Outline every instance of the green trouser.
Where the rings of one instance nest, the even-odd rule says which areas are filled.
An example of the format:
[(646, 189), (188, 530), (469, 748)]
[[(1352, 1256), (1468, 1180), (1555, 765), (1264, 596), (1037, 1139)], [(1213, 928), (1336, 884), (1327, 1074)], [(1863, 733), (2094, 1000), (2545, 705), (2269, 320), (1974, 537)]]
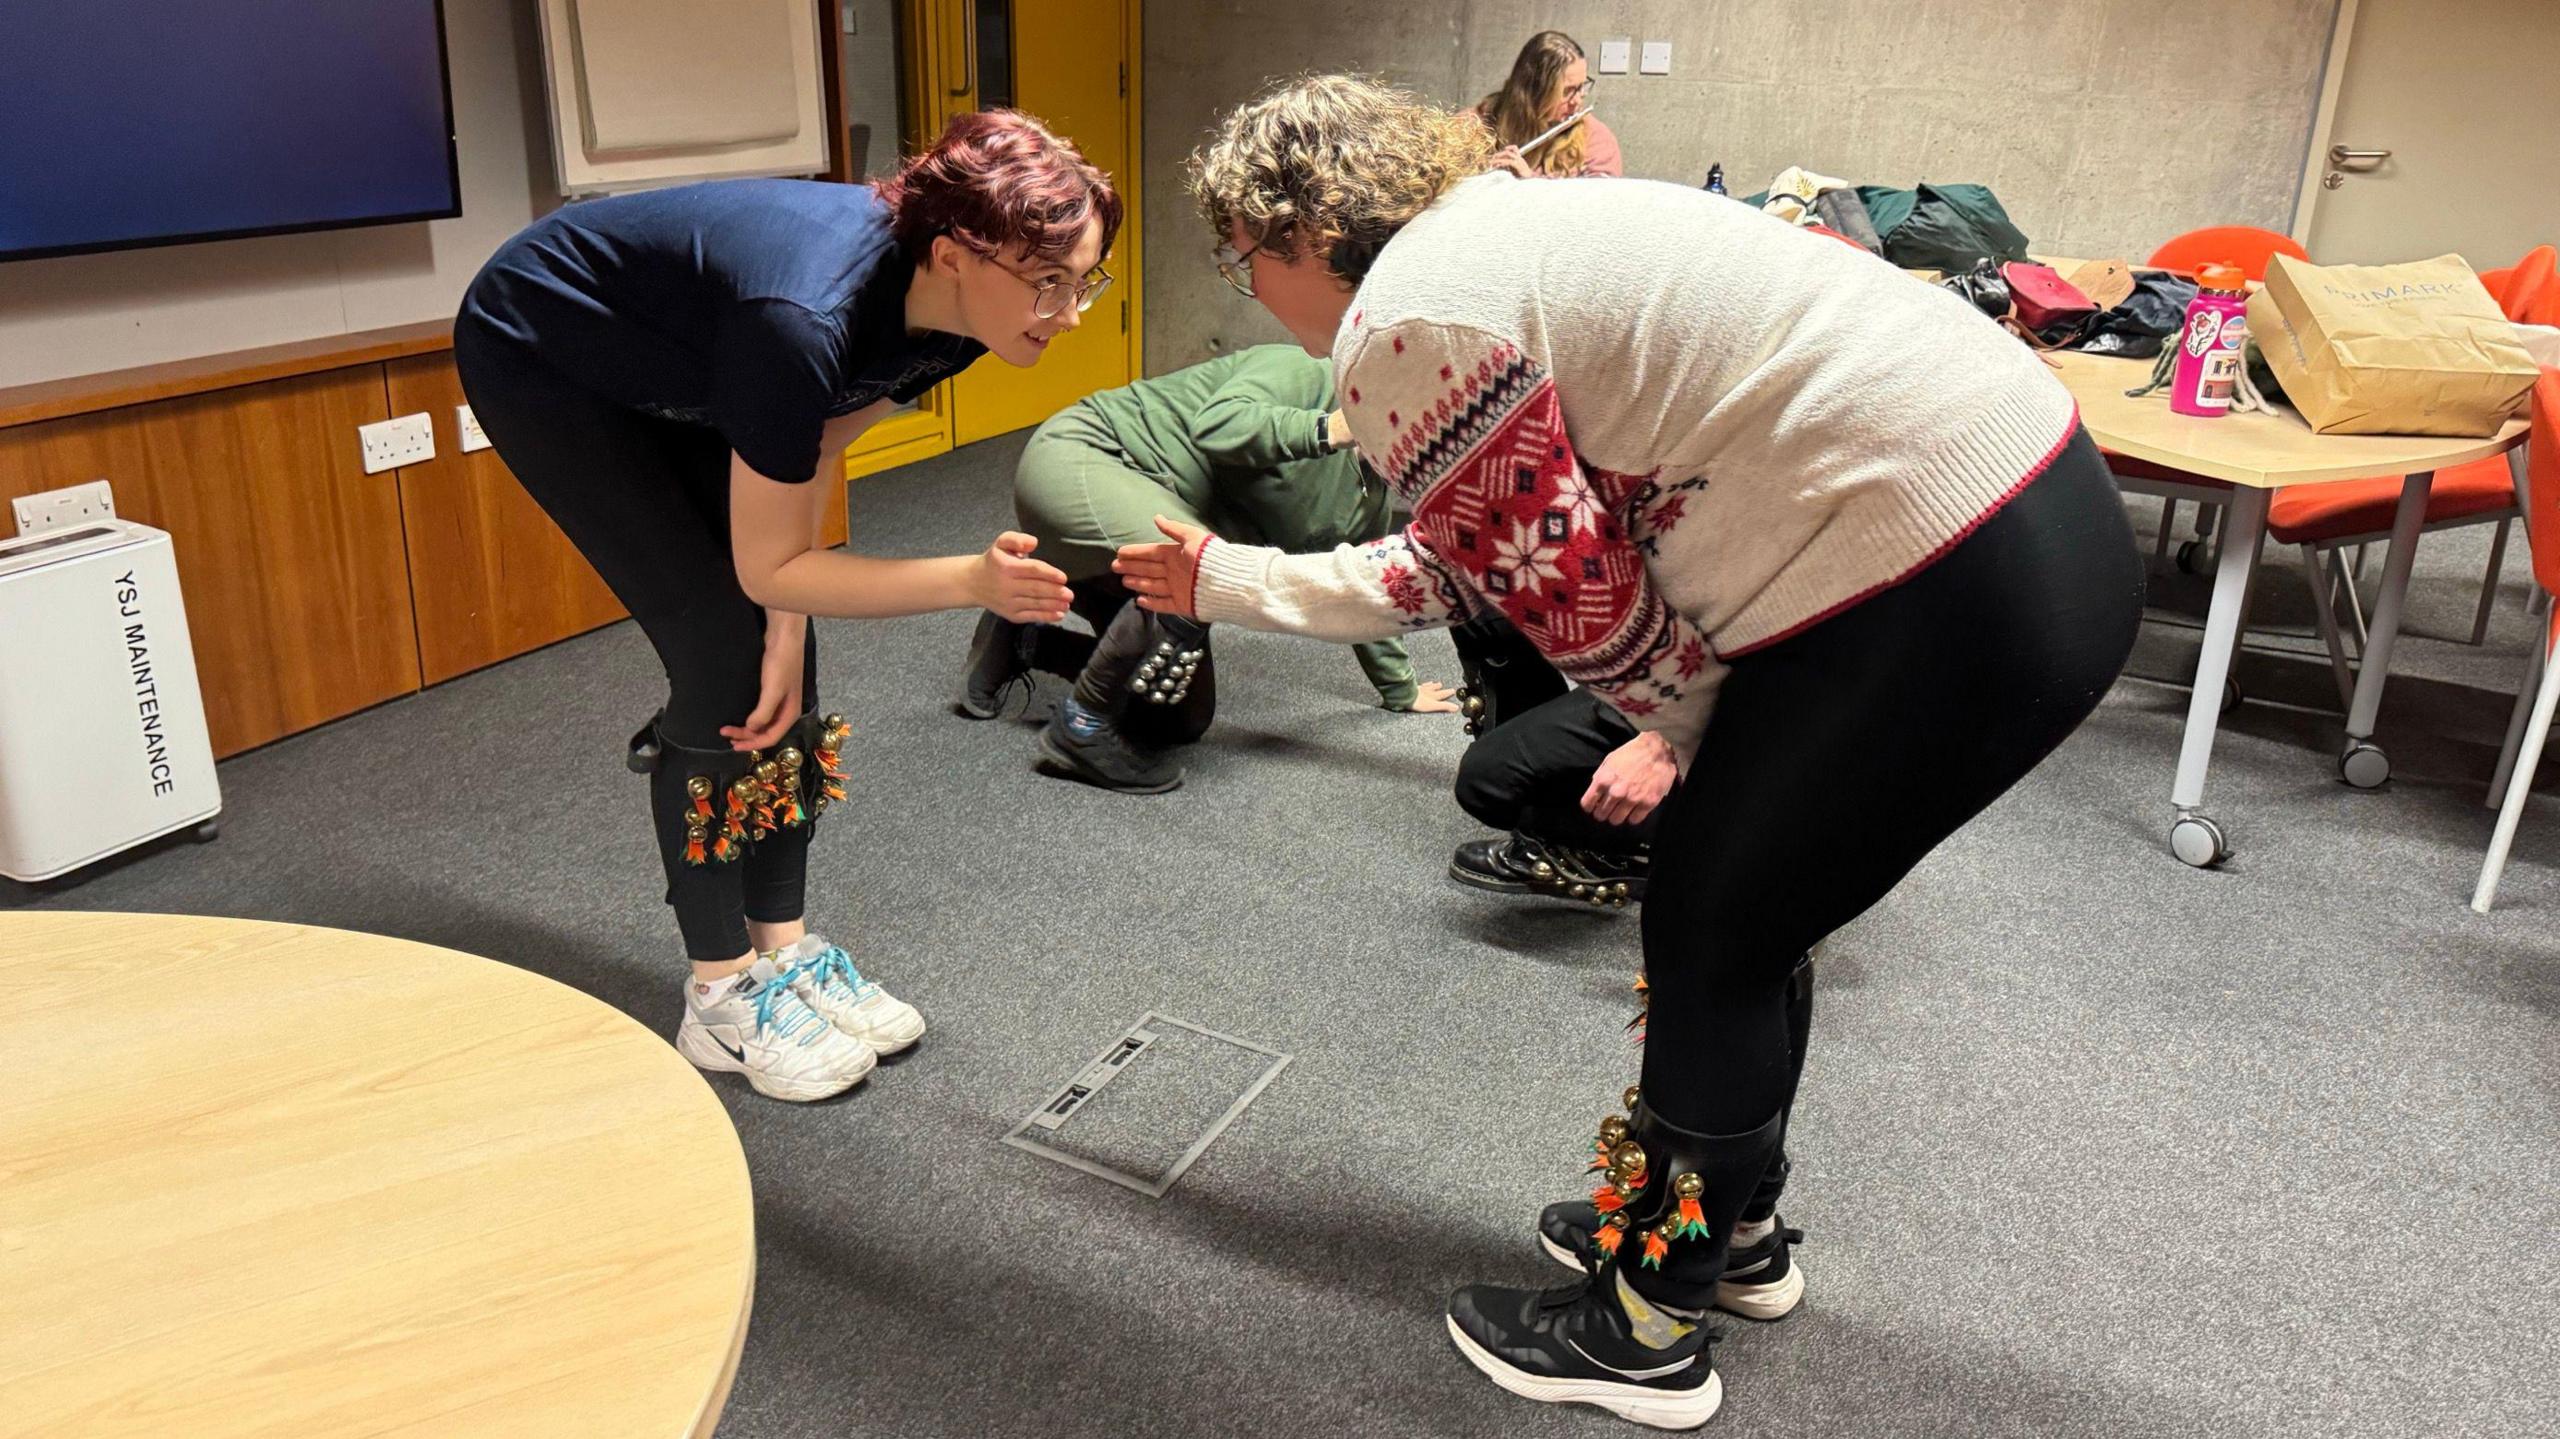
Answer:
[[(1018, 460), (1014, 497), (1020, 527), (1040, 542), (1035, 556), (1060, 568), (1072, 583), (1107, 576), (1120, 547), (1163, 539), (1153, 520), (1160, 516), (1206, 528), (1235, 541), (1298, 550), (1377, 538), (1376, 534), (1335, 536), (1270, 536), (1244, 516), (1219, 505), (1210, 485), (1199, 479), (1165, 478), (1138, 469), (1103, 422), (1083, 405), (1070, 406), (1040, 425)], [(1389, 639), (1352, 646), (1365, 674), (1389, 708), (1410, 708), (1417, 688), (1402, 642)], [(1380, 506), (1378, 532), (1385, 533), (1386, 517)]]

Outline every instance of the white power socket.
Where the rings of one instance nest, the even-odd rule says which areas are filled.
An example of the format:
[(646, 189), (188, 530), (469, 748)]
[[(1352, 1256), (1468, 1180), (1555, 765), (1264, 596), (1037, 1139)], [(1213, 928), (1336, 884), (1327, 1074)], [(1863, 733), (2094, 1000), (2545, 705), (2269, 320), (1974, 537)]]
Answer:
[(465, 454), (489, 448), (491, 443), (477, 421), (471, 405), (465, 404), (456, 407), (456, 421), (460, 450)]
[(12, 508), (19, 535), (32, 535), (69, 525), (114, 517), (115, 511), (111, 489), (107, 480), (99, 479), (88, 483), (17, 498), (12, 501)]
[(434, 459), (435, 448), (431, 416), (425, 411), (359, 427), (365, 473), (370, 474)]

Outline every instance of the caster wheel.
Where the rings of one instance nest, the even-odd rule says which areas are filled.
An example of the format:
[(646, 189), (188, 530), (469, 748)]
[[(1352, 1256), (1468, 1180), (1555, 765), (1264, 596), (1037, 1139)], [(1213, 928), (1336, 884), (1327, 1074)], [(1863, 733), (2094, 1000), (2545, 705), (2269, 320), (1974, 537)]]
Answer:
[(190, 833), (191, 841), (198, 843), (212, 843), (219, 835), (219, 822), (215, 820), (206, 820), (194, 826)]
[(2238, 707), (2244, 696), (2234, 680), (2226, 679), (2219, 708), (2221, 713), (2228, 714)]
[(2338, 768), (2341, 778), (2351, 786), (2362, 789), (2378, 788), (2390, 779), (2391, 771), (2390, 761), (2382, 749), (2367, 741), (2356, 741), (2349, 744), (2340, 757)]
[(2174, 562), (2180, 572), (2191, 575), (2198, 573), (2198, 567), (2202, 554), (2202, 542), (2198, 540), (2189, 540), (2181, 543), (2174, 552)]
[(2192, 867), (2207, 868), (2217, 865), (2231, 854), (2225, 836), (2217, 822), (2202, 814), (2183, 814), (2173, 825), (2170, 834), (2170, 845), (2177, 858)]

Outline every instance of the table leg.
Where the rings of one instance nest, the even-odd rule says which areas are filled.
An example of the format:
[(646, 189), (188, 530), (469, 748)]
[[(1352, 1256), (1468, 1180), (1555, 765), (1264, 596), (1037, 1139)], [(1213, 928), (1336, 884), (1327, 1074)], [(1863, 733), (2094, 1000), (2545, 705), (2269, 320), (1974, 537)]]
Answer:
[(2173, 854), (2191, 866), (2208, 867), (2229, 856), (2230, 848), (2219, 824), (2202, 811), (2206, 775), (2231, 661), (2239, 640), (2248, 587), (2263, 538), (2269, 491), (2235, 485), (2223, 520), (2224, 534), (2172, 795), (2176, 814), (2169, 837)]
[(2401, 619), (2416, 548), (2431, 493), (2433, 472), (2407, 475), (2394, 519), (2391, 541), (2348, 716), (2345, 743), (2338, 762), (2340, 777), (2357, 788), (2377, 788), (2391, 777), (2386, 753), (2371, 741)]

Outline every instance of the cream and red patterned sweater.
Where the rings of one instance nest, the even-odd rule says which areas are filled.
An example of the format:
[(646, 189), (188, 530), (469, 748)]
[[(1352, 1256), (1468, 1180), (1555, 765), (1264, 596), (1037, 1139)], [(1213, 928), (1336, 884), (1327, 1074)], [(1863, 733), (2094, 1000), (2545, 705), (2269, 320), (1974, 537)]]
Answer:
[(1496, 173), (1462, 182), (1388, 244), (1355, 296), (1334, 342), (1337, 389), (1357, 445), (1413, 509), (1413, 523), (1383, 540), (1310, 556), (1214, 541), (1201, 553), (1194, 605), (1201, 618), (1349, 642), (1458, 622), (1477, 609), (1498, 609), (1565, 673), (1674, 746), (1684, 770), (1703, 732), (1725, 659), (1768, 645), (1912, 574), (1980, 523), (2058, 453), (2077, 423), (2071, 396), (2031, 352), (1960, 299), (1833, 238), (1798, 230), (1725, 198), (1658, 182), (1616, 179), (1521, 181)]

